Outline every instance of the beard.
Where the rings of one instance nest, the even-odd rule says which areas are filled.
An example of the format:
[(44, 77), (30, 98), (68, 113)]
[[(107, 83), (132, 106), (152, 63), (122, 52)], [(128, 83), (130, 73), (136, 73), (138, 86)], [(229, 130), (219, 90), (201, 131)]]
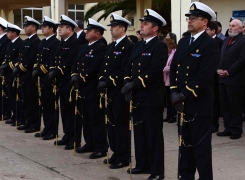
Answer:
[(238, 35), (239, 33), (239, 31), (235, 31), (231, 32), (233, 31), (228, 31), (228, 33), (230, 37), (234, 37)]

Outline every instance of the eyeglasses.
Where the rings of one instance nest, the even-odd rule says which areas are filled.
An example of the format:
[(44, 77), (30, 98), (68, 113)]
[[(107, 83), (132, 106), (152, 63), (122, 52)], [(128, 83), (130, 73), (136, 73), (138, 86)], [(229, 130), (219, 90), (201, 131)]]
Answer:
[(197, 20), (205, 20), (203, 18), (197, 17), (187, 17), (186, 19), (187, 23), (188, 21), (195, 22)]

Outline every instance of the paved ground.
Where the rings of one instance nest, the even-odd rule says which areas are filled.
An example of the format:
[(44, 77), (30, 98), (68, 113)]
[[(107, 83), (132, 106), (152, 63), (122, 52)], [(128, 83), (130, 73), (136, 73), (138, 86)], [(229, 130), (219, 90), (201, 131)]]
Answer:
[[(75, 157), (72, 150), (65, 150), (61, 147), (56, 148), (53, 144), (54, 140), (48, 141), (44, 141), (34, 137), (34, 133), (28, 134), (23, 133), (23, 131), (16, 131), (15, 128), (8, 125), (2, 126), (0, 123), (0, 180), (128, 180), (129, 176), (126, 172), (127, 168), (123, 168), (118, 170), (112, 170), (102, 163), (103, 159), (95, 160), (88, 159), (88, 153), (84, 154), (78, 154)], [(237, 140), (231, 140), (227, 137), (218, 137), (213, 134), (213, 160), (214, 180), (241, 180), (245, 179), (245, 136)], [(177, 180), (177, 158), (178, 152), (177, 129), (176, 123), (172, 124), (164, 123), (165, 153), (165, 168), (166, 180)], [(150, 175), (134, 175), (133, 180), (145, 180)], [(135, 163), (133, 153), (133, 165)], [(223, 129), (221, 125), (221, 130)]]

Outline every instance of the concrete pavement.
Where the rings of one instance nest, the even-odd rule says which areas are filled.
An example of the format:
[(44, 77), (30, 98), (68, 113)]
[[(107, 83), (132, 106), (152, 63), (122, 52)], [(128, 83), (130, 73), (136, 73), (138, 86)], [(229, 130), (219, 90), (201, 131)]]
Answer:
[[(26, 134), (22, 131), (16, 131), (14, 127), (5, 124), (3, 127), (0, 123), (0, 180), (128, 180), (130, 176), (126, 173), (127, 167), (116, 170), (112, 170), (102, 163), (103, 159), (92, 160), (88, 158), (89, 153), (73, 155), (73, 150), (64, 150), (64, 146), (56, 148), (53, 144), (54, 140), (46, 141), (34, 137), (34, 133)], [(232, 140), (227, 137), (217, 137), (214, 133), (213, 138), (213, 162), (214, 180), (241, 180), (245, 179), (245, 138), (244, 134), (239, 140)], [(164, 123), (165, 155), (165, 180), (177, 180), (177, 168), (178, 146), (177, 128), (176, 123), (172, 124)], [(133, 180), (146, 180), (149, 175), (145, 174), (143, 175), (133, 175)], [(134, 168), (135, 163), (134, 158), (134, 151), (132, 159)], [(221, 124), (220, 130), (223, 130), (222, 120), (220, 120)], [(62, 132), (61, 127), (60, 125), (60, 132)], [(60, 133), (60, 137), (62, 137), (62, 133)]]

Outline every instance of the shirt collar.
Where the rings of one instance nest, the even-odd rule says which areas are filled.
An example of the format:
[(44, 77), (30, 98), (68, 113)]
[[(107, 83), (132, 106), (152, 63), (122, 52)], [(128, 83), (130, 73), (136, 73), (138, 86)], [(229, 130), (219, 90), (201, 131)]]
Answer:
[(30, 40), (36, 33), (33, 34), (28, 37)]
[(89, 46), (93, 44), (99, 40), (97, 40), (93, 42), (88, 44)]
[(193, 43), (205, 30), (202, 31), (193, 36), (192, 35), (190, 36), (195, 38), (194, 39)]
[(13, 40), (10, 42), (14, 43), (19, 37), (20, 36), (17, 37)]
[(215, 38), (217, 36), (215, 35), (211, 38)]
[(0, 39), (6, 34), (5, 32), (4, 34), (0, 35)]
[(56, 34), (53, 34), (51, 35), (47, 37), (46, 36), (46, 40), (50, 39), (51, 37), (55, 35)]
[(146, 44), (154, 38), (157, 36), (152, 36), (154, 37), (148, 38), (149, 39), (145, 40), (145, 44)]
[(125, 34), (124, 36), (120, 38), (115, 41), (116, 43), (115, 47), (118, 43), (120, 43), (121, 40), (127, 36)]
[(66, 42), (72, 35), (68, 37), (64, 40)]
[(80, 31), (75, 34), (77, 34), (77, 38), (79, 38), (80, 34), (84, 31), (82, 30), (80, 30)]

